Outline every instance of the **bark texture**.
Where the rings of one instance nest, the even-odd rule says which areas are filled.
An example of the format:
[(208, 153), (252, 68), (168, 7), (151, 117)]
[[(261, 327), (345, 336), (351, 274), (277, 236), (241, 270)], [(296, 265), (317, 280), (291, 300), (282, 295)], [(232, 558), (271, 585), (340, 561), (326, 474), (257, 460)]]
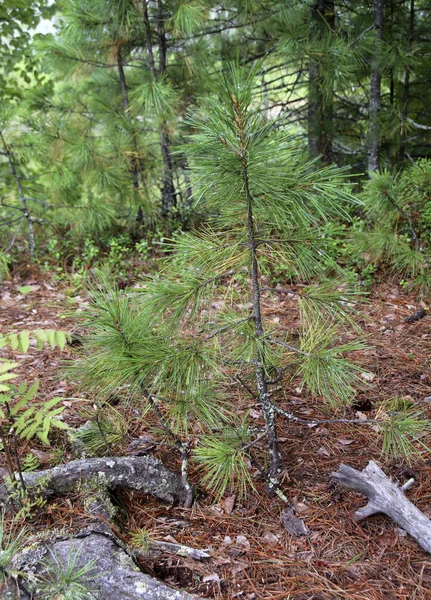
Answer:
[(374, 28), (377, 36), (376, 51), (370, 82), (369, 124), (369, 139), (368, 162), (368, 168), (370, 172), (374, 172), (378, 170), (379, 166), (379, 147), (380, 131), (379, 116), (381, 104), (381, 73), (379, 61), (380, 57), (380, 44), (382, 37), (384, 4), (384, 0), (375, 0), (374, 5)]
[(75, 557), (75, 571), (94, 561), (94, 565), (80, 583), (88, 589), (90, 599), (98, 600), (192, 600), (197, 598), (183, 591), (174, 589), (140, 571), (130, 555), (116, 542), (115, 537), (101, 532), (89, 530), (71, 538), (60, 538), (24, 548), (14, 559), (16, 569), (26, 575), (19, 580), (20, 594), (18, 596), (17, 581), (10, 581), (8, 591), (4, 590), (2, 597), (6, 600), (36, 600), (43, 597), (41, 587), (55, 581), (57, 567), (53, 570), (50, 566), (54, 560), (61, 565), (70, 564), (70, 556)]
[[(70, 571), (71, 560), (73, 565), (73, 572), (78, 573), (83, 566), (92, 565), (91, 570), (83, 574), (78, 583), (88, 589), (88, 600), (192, 600), (195, 596), (172, 588), (141, 572), (135, 561), (136, 556), (146, 557), (162, 552), (166, 552), (199, 560), (210, 557), (206, 552), (178, 544), (150, 541), (146, 549), (133, 551), (128, 548), (114, 524), (116, 510), (111, 501), (109, 490), (119, 486), (128, 487), (149, 493), (164, 501), (183, 500), (188, 498), (180, 477), (167, 469), (157, 460), (148, 456), (141, 457), (82, 459), (45, 471), (24, 474), (29, 491), (37, 485), (45, 496), (66, 492), (79, 486), (85, 497), (85, 510), (88, 516), (94, 517), (94, 522), (90, 527), (71, 536), (58, 532), (44, 531), (13, 557), (13, 571), (20, 575), (8, 579), (4, 589), (0, 589), (1, 597), (7, 600), (38, 600), (46, 597), (45, 592), (54, 593), (59, 574)], [(3, 498), (7, 497), (8, 489), (4, 485), (0, 491)]]
[(431, 521), (413, 504), (408, 500), (403, 492), (409, 485), (400, 486), (387, 477), (376, 463), (370, 461), (366, 468), (361, 472), (351, 467), (342, 464), (337, 471), (332, 474), (342, 486), (352, 489), (366, 496), (369, 500), (366, 506), (355, 512), (355, 519), (360, 520), (378, 513), (384, 513), (414, 538), (423, 549), (431, 554)]
[[(332, 135), (333, 107), (332, 94), (328, 93), (324, 94), (322, 87), (322, 67), (319, 62), (319, 56), (314, 56), (314, 51), (309, 55), (308, 68), (308, 108), (307, 112), (308, 132), (308, 146), (310, 154), (313, 158), (321, 156), (325, 164), (330, 164), (333, 160)], [(316, 0), (311, 7), (310, 30), (313, 44), (318, 43), (329, 29), (333, 30), (335, 25), (335, 17), (334, 0)]]
[[(97, 482), (102, 487), (112, 490), (118, 487), (124, 487), (140, 491), (154, 496), (160, 500), (170, 503), (177, 502), (181, 504), (187, 502), (188, 494), (184, 487), (180, 476), (167, 468), (158, 460), (150, 456), (141, 456), (139, 457), (116, 457), (81, 459), (43, 471), (26, 472), (22, 474), (28, 491), (39, 487), (38, 493), (45, 497), (64, 493), (75, 489), (86, 482)], [(0, 488), (0, 503), (5, 503), (10, 495), (10, 491), (5, 483)]]

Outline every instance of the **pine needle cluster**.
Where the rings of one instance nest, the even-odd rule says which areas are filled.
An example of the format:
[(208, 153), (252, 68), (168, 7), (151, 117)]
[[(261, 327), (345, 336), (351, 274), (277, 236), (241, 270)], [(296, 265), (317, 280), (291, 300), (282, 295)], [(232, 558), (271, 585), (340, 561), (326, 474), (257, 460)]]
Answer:
[(430, 269), (431, 253), (430, 225), (431, 221), (430, 203), (431, 183), (431, 161), (421, 160), (402, 173), (392, 173), (388, 170), (374, 174), (365, 187), (361, 196), (364, 202), (367, 219), (363, 228), (352, 241), (353, 250), (366, 256), (368, 261), (376, 265), (386, 266), (396, 275), (407, 281), (409, 287), (418, 291), (419, 297), (429, 298), (431, 275)]

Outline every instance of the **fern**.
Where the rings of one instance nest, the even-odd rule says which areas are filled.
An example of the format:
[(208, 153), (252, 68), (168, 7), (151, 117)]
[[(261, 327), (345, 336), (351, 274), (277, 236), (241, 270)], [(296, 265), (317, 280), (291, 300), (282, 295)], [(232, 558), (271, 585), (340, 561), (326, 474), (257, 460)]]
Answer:
[(11, 389), (9, 385), (3, 382), (8, 381), (18, 376), (12, 371), (17, 367), (19, 363), (10, 361), (8, 360), (0, 359), (0, 392), (7, 392)]
[(59, 330), (49, 329), (44, 330), (40, 329), (35, 330), (24, 330), (15, 334), (0, 335), (0, 349), (8, 346), (13, 350), (17, 350), (24, 353), (28, 351), (31, 343), (31, 339), (35, 340), (38, 349), (42, 349), (44, 344), (48, 344), (52, 349), (58, 348), (62, 351), (71, 337), (70, 333)]
[[(36, 436), (45, 444), (49, 445), (49, 434), (52, 428), (67, 429), (68, 427), (58, 416), (66, 409), (61, 403), (62, 398), (54, 398), (48, 401), (33, 402), (36, 397), (39, 386), (38, 380), (30, 386), (24, 381), (17, 387), (6, 382), (18, 377), (14, 370), (19, 366), (18, 362), (0, 359), (0, 419), (1, 425), (8, 425), (10, 431), (22, 439), (28, 440)], [(28, 351), (32, 340), (35, 340), (37, 347), (41, 350), (46, 343), (53, 349), (58, 348), (63, 349), (70, 338), (70, 333), (53, 329), (39, 330), (24, 330), (15, 334), (0, 335), (0, 349), (7, 347), (24, 353)]]
[(28, 404), (36, 397), (39, 385), (37, 380), (32, 386), (28, 387), (28, 383), (24, 382), (15, 390), (12, 386), (8, 394), (4, 393), (0, 394), (0, 418), (3, 423), (7, 422), (12, 428), (15, 434), (22, 439), (28, 440), (36, 436), (46, 445), (50, 445), (48, 437), (52, 427), (63, 429), (67, 429), (68, 425), (58, 418), (60, 414), (64, 411), (65, 406), (60, 404), (63, 398), (54, 398), (48, 401), (33, 402), (29, 407)]

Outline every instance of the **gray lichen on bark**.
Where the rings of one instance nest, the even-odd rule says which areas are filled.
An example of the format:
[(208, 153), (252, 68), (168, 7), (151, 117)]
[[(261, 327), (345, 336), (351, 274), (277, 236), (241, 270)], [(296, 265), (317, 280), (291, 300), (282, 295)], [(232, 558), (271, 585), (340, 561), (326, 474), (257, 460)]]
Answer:
[[(134, 489), (154, 496), (160, 500), (170, 503), (185, 503), (188, 497), (188, 491), (184, 487), (181, 476), (168, 469), (158, 460), (150, 456), (140, 457), (117, 457), (82, 459), (73, 461), (47, 470), (23, 473), (24, 480), (28, 490), (40, 487), (40, 494), (45, 497), (77, 490), (87, 481), (98, 482), (109, 490), (113, 490), (119, 487)], [(11, 492), (5, 484), (0, 487), (0, 503), (6, 503)]]

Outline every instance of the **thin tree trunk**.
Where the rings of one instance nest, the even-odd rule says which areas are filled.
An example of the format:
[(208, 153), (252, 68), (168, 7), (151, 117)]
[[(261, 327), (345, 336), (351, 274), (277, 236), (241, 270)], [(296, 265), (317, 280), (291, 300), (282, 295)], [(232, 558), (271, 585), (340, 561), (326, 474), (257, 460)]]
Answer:
[(308, 122), (308, 146), (309, 152), (312, 158), (317, 158), (320, 154), (319, 132), (320, 130), (321, 103), (321, 96), (319, 92), (319, 67), (317, 61), (310, 57), (308, 65), (309, 86), (308, 95), (308, 112), (307, 116)]
[(374, 64), (372, 68), (370, 84), (369, 124), (368, 170), (375, 173), (379, 167), (379, 146), (380, 130), (379, 119), (381, 104), (381, 76), (379, 60), (380, 48), (380, 42), (382, 38), (384, 0), (375, 0), (374, 7), (374, 26), (378, 40), (376, 47), (376, 54)]
[(242, 127), (242, 119), (240, 111), (233, 104), (237, 114), (238, 132), (241, 143), (241, 156), (242, 176), (247, 205), (247, 217), (248, 245), (250, 249), (253, 316), (257, 348), (256, 373), (256, 381), (259, 400), (261, 404), (266, 424), (269, 456), (269, 464), (267, 486), (269, 492), (274, 493), (278, 491), (278, 480), (281, 469), (281, 457), (279, 449), (276, 425), (276, 414), (270, 398), (266, 376), (264, 355), (258, 344), (264, 344), (264, 333), (261, 310), (261, 301), (259, 279), (259, 270), (256, 249), (256, 234), (253, 213), (253, 199), (249, 187), (247, 145)]
[[(171, 217), (176, 198), (174, 182), (174, 177), (173, 158), (171, 150), (171, 143), (166, 122), (162, 122), (160, 126), (160, 145), (164, 169), (163, 174), (162, 193), (162, 215), (166, 220)], [(157, 25), (157, 30), (159, 50), (159, 67), (157, 71), (156, 67), (152, 43), (150, 22), (148, 12), (147, 0), (144, 0), (144, 22), (146, 33), (146, 41), (150, 67), (154, 80), (159, 76), (163, 76), (166, 71), (167, 59), (167, 51), (162, 0), (158, 0)]]
[[(408, 115), (408, 109), (410, 85), (410, 68), (407, 66), (405, 73), (405, 77), (403, 99), (403, 105), (401, 117), (401, 126), (400, 141), (399, 158), (401, 162), (404, 159), (406, 138), (406, 122)], [(409, 30), (408, 50), (411, 51), (413, 43), (414, 35), (415, 0), (411, 0), (410, 5)]]
[[(325, 99), (322, 88), (322, 79), (320, 71), (319, 61), (310, 56), (308, 66), (309, 82), (308, 105), (308, 145), (311, 156), (315, 158), (321, 155), (326, 165), (333, 161), (332, 138), (333, 103), (331, 94), (327, 94)], [(319, 40), (324, 34), (327, 27), (334, 29), (335, 21), (334, 0), (317, 0), (311, 8), (311, 29), (314, 40)]]
[(7, 144), (2, 132), (0, 132), (0, 137), (2, 141), (4, 152), (9, 164), (13, 178), (14, 178), (22, 208), (22, 212), (27, 222), (28, 227), (29, 245), (30, 255), (34, 256), (35, 246), (35, 240), (33, 219), (32, 218), (29, 211), (25, 194), (21, 184), (21, 179), (17, 172), (13, 158), (13, 156)]
[(144, 23), (146, 35), (146, 39), (147, 49), (149, 59), (150, 69), (154, 77), (156, 77), (156, 70), (153, 50), (152, 43), (151, 32), (151, 28), (149, 19), (148, 10), (147, 0), (143, 0), (143, 7)]
[(158, 0), (157, 7), (158, 7), (157, 20), (157, 30), (159, 41), (159, 71), (160, 75), (164, 74), (166, 70), (166, 57), (167, 55), (166, 40), (164, 22), (163, 8), (163, 4), (162, 0)]
[[(127, 87), (122, 54), (121, 49), (119, 45), (117, 55), (117, 60), (120, 84), (122, 96), (124, 112), (127, 117), (129, 114), (129, 104)], [(133, 186), (135, 189), (139, 189), (139, 172), (137, 160), (138, 152), (136, 133), (135, 129), (132, 126), (131, 135), (134, 154), (131, 158), (130, 163), (130, 170)]]

